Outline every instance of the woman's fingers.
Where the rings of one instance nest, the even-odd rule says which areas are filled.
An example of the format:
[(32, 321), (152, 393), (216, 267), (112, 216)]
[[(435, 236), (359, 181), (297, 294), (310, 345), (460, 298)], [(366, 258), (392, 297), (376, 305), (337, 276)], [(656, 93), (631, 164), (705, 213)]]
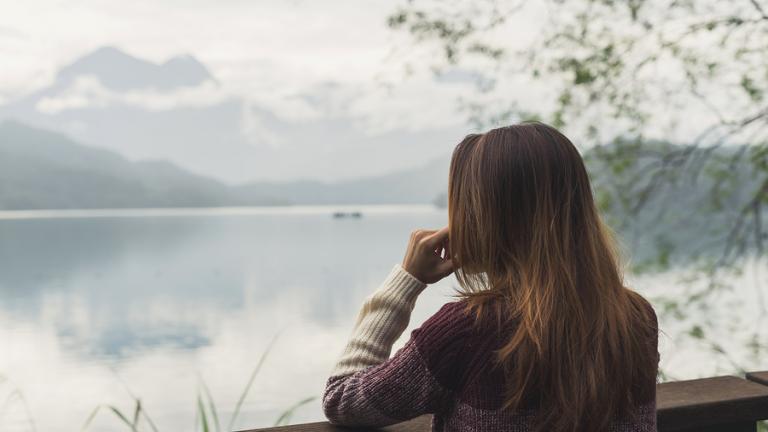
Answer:
[(441, 262), (438, 266), (438, 271), (440, 275), (440, 279), (447, 276), (454, 272), (453, 264), (451, 259), (445, 259), (445, 260)]
[(433, 283), (454, 272), (451, 258), (448, 235), (449, 231), (447, 226), (439, 230), (427, 230), (419, 229), (412, 232), (411, 238), (402, 264), (404, 269), (413, 275), (418, 279), (425, 283)]
[(446, 226), (441, 229), (434, 232), (424, 239), (429, 247), (433, 250), (438, 248), (442, 246), (448, 238), (449, 232), (449, 228), (450, 227)]

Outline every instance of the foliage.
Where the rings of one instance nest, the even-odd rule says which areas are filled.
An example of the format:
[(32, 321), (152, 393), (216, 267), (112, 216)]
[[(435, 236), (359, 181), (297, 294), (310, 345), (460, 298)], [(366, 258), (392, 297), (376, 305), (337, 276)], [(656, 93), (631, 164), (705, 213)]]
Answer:
[[(233, 430), (242, 407), (264, 362), (277, 338), (277, 334), (262, 354), (250, 375), (239, 397), (229, 421), (226, 429), (222, 429), (222, 425), (214, 400), (208, 387), (203, 378), (199, 376), (199, 383), (196, 398), (196, 411), (193, 430), (205, 432), (220, 432), (224, 430), (229, 431)], [(133, 401), (132, 415), (113, 405), (99, 405), (91, 413), (86, 420), (82, 428), (83, 432), (88, 429), (98, 413), (102, 410), (106, 410), (111, 413), (128, 429), (133, 432), (138, 432), (142, 430), (142, 419), (150, 431), (159, 432), (142, 404), (141, 399), (137, 397), (125, 386)], [(279, 415), (274, 425), (287, 424), (296, 410), (317, 398), (313, 396), (304, 399), (291, 406)]]
[(12, 419), (9, 421), (17, 420), (17, 425), (21, 424), (25, 425), (27, 430), (33, 431), (37, 430), (26, 399), (20, 389), (12, 384), (6, 376), (0, 374), (0, 389), (3, 393), (2, 402), (0, 405), (0, 430), (13, 413), (14, 408), (20, 411), (21, 417), (16, 419)]
[[(681, 258), (694, 262), (686, 279), (691, 285), (684, 299), (668, 297), (655, 299), (660, 309), (685, 316), (694, 308), (705, 309), (743, 270), (747, 257), (755, 257), (764, 268), (768, 228), (763, 216), (768, 206), (768, 4), (763, 0), (541, 0), (536, 2), (491, 0), (465, 1), (409, 0), (388, 17), (389, 28), (410, 34), (420, 47), (432, 53), (430, 66), (436, 74), (458, 70), (473, 78), (474, 91), (457, 101), (475, 127), (485, 128), (520, 120), (539, 119), (562, 129), (592, 154), (591, 168), (611, 172), (611, 180), (595, 186), (598, 203), (613, 216), (618, 229), (637, 228), (641, 214), (668, 209), (678, 210), (678, 221), (688, 222), (676, 201), (687, 183), (704, 183), (706, 191), (693, 208), (707, 211), (699, 226), (701, 243), (718, 249), (717, 255), (701, 254), (698, 248), (672, 242), (674, 232), (655, 236), (656, 259), (633, 267), (638, 272), (664, 271)], [(728, 356), (716, 341), (710, 340), (706, 313), (687, 335), (693, 340), (709, 345), (713, 355)], [(768, 314), (761, 293), (767, 291), (764, 280), (753, 299), (763, 304), (758, 321)], [(766, 327), (757, 324), (750, 339), (767, 341)], [(670, 221), (659, 211), (657, 224)], [(764, 344), (754, 343), (758, 352), (768, 350)], [(525, 99), (526, 90), (536, 95)]]

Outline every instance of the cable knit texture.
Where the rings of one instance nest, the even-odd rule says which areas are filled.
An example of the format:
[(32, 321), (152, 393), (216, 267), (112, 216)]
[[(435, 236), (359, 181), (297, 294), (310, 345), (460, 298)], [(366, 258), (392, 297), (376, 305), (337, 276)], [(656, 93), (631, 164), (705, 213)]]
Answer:
[[(323, 398), (323, 409), (330, 423), (351, 426), (383, 426), (400, 422), (425, 414), (433, 414), (432, 431), (498, 431), (531, 432), (537, 408), (527, 405), (515, 411), (502, 409), (504, 376), (501, 370), (493, 366), (492, 355), (505, 339), (499, 331), (475, 323), (474, 317), (465, 312), (465, 301), (449, 302), (411, 333), (409, 340), (390, 358), (392, 345), (407, 327), (416, 299), (426, 286), (397, 263), (376, 291), (365, 300), (356, 321), (351, 337), (327, 382)], [(655, 381), (638, 385), (638, 400), (644, 401), (637, 407), (637, 420), (615, 419), (611, 427), (614, 432), (656, 432)], [(648, 346), (659, 354), (655, 337)]]

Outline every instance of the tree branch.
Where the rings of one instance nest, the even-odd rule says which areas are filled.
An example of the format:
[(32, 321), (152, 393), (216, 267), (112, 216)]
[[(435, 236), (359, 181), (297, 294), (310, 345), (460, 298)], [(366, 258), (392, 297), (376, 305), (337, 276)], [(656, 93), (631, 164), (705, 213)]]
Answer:
[(763, 20), (768, 20), (768, 15), (762, 7), (758, 2), (757, 0), (750, 0), (751, 3), (758, 12), (760, 13)]

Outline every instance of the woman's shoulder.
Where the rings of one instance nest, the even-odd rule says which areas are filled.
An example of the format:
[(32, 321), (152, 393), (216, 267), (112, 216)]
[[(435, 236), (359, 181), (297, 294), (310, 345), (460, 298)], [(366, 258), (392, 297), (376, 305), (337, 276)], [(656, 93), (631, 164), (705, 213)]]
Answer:
[(462, 300), (447, 302), (418, 327), (411, 332), (411, 340), (415, 345), (425, 363), (432, 373), (440, 378), (450, 375), (451, 364), (457, 362), (461, 352), (468, 342), (468, 338), (472, 337), (472, 329), (474, 318), (466, 308), (466, 302)]
[(412, 337), (420, 342), (427, 343), (441, 339), (451, 339), (462, 336), (466, 336), (472, 325), (473, 319), (473, 315), (468, 311), (466, 301), (462, 299), (448, 302), (443, 305), (417, 328), (412, 333)]
[(636, 291), (628, 290), (630, 301), (634, 308), (636, 314), (634, 318), (636, 323), (632, 326), (645, 338), (647, 338), (647, 342), (655, 357), (657, 365), (660, 357), (658, 350), (658, 341), (660, 332), (658, 318), (656, 313), (650, 301)]
[(417, 328), (411, 332), (411, 337), (429, 364), (459, 349), (466, 340), (471, 335), (474, 318), (467, 309), (465, 300), (455, 300), (444, 304), (431, 316)]
[(630, 300), (636, 311), (638, 311), (640, 319), (653, 327), (658, 327), (658, 317), (650, 301), (638, 292), (631, 289), (627, 288), (627, 292)]

